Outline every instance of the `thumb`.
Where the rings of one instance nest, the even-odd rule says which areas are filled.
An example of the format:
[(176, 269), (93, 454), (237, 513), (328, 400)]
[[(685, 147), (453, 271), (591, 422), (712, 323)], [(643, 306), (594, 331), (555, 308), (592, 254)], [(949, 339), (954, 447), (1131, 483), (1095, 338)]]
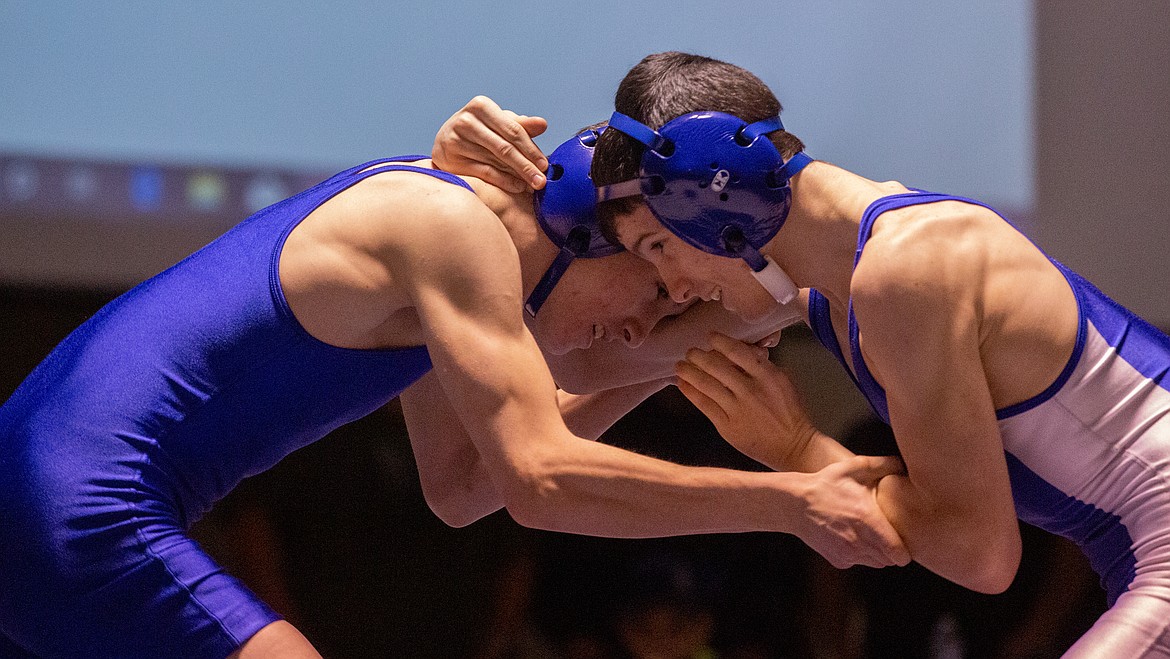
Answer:
[(544, 133), (548, 126), (548, 122), (543, 118), (530, 116), (520, 115), (515, 118), (526, 131), (530, 137), (535, 137)]
[(849, 470), (853, 477), (862, 482), (875, 482), (886, 476), (906, 473), (903, 462), (899, 458), (891, 456), (856, 456)]

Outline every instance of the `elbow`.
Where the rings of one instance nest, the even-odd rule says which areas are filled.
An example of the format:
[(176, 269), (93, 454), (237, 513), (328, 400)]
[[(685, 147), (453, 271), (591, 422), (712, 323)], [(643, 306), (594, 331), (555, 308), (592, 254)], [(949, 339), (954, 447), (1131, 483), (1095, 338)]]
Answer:
[(968, 567), (966, 577), (961, 585), (982, 594), (999, 594), (1008, 589), (1015, 579), (1019, 567), (1022, 551), (1018, 526), (1014, 524), (1009, 528), (992, 535), (990, 541), (985, 529), (968, 545), (970, 549), (964, 561)]
[(545, 530), (558, 530), (557, 518), (559, 485), (554, 470), (550, 466), (533, 461), (524, 467), (516, 470), (505, 487), (504, 498), (504, 506), (514, 521), (524, 527)]
[(500, 504), (490, 487), (427, 488), (424, 483), (423, 493), (428, 507), (444, 524), (456, 528), (465, 527), (500, 508)]
[(479, 516), (464, 508), (451, 506), (439, 506), (431, 504), (427, 502), (433, 513), (446, 525), (455, 528), (461, 528), (467, 526), (481, 518)]
[(508, 497), (505, 506), (509, 514), (516, 523), (527, 528), (543, 530), (558, 530), (558, 526), (555, 521), (555, 504), (551, 503), (544, 488), (534, 487), (516, 491)]
[(424, 496), (431, 511), (445, 524), (454, 528), (461, 528), (469, 525), (480, 518), (468, 505), (463, 505), (451, 498), (444, 498), (433, 496)]

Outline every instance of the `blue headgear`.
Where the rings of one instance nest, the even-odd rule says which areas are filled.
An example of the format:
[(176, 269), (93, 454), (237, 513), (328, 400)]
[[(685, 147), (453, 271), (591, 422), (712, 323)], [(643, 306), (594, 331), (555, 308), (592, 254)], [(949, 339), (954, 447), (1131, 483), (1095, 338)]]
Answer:
[(590, 177), (590, 169), (594, 146), (601, 130), (586, 130), (564, 142), (550, 154), (545, 187), (534, 194), (536, 218), (549, 239), (561, 250), (527, 299), (524, 310), (534, 317), (574, 258), (590, 258), (606, 256), (622, 251), (623, 247), (611, 243), (601, 235), (595, 212), (597, 192)]
[(599, 188), (598, 201), (641, 195), (656, 218), (669, 230), (695, 248), (721, 256), (746, 260), (757, 280), (782, 304), (796, 296), (796, 284), (771, 260), (758, 252), (781, 229), (792, 203), (789, 179), (813, 160), (802, 151), (786, 161), (765, 134), (783, 129), (779, 116), (749, 124), (734, 115), (704, 110), (677, 117), (656, 130), (616, 111), (608, 125), (645, 145), (638, 178)]

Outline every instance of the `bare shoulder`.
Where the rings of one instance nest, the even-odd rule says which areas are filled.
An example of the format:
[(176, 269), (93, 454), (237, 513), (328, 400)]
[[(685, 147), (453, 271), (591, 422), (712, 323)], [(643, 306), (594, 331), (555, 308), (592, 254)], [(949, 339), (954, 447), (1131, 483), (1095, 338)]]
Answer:
[(863, 305), (876, 301), (918, 304), (937, 299), (963, 301), (979, 288), (999, 233), (1006, 224), (993, 212), (983, 207), (956, 201), (944, 201), (901, 208), (882, 214), (876, 222), (854, 273), (851, 289), (855, 302)]
[(893, 401), (908, 391), (919, 397), (938, 384), (932, 379), (946, 371), (945, 365), (971, 367), (978, 358), (978, 344), (986, 300), (984, 293), (990, 255), (987, 218), (969, 204), (945, 202), (898, 209), (882, 215), (877, 221), (850, 283), (853, 311), (861, 331), (861, 350), (873, 374)]
[(392, 235), (408, 236), (411, 240), (428, 235), (439, 235), (451, 232), (458, 234), (460, 227), (482, 229), (498, 223), (494, 215), (474, 193), (466, 188), (424, 173), (405, 171), (395, 171), (375, 175), (356, 184), (337, 200), (343, 200), (349, 215), (394, 220), (390, 222), (365, 223), (383, 228)]
[(462, 261), (470, 266), (484, 260), (485, 254), (511, 249), (509, 235), (497, 217), (475, 193), (463, 187), (424, 173), (394, 170), (372, 176), (354, 185), (321, 208), (330, 231), (345, 236), (343, 241), (358, 246), (394, 271), (413, 270), (410, 277), (402, 277), (401, 281), (410, 281), (414, 276), (427, 274), (429, 266), (436, 267), (454, 261)]
[[(488, 254), (512, 249), (510, 240), (493, 213), (467, 189), (419, 172), (387, 172), (364, 179), (325, 202), (295, 227), (281, 251), (280, 274), (284, 295), (297, 318), (312, 335), (334, 345), (363, 348), (418, 344), (418, 324), (411, 309), (417, 307), (420, 290), (443, 290), (469, 278), (465, 273), (483, 263), (497, 264), (498, 277), (509, 277), (508, 259), (490, 258)], [(514, 258), (512, 270), (519, 271)]]

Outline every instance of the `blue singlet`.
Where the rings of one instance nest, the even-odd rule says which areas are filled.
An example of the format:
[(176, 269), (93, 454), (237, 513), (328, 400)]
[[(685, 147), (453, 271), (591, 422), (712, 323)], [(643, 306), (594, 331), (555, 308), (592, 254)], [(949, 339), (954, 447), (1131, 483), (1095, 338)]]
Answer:
[(432, 367), (425, 346), (390, 350), (356, 350), (333, 347), (313, 338), (297, 323), (281, 291), (278, 263), (284, 241), (297, 224), (328, 199), (375, 173), (402, 170), (425, 173), (470, 189), (461, 179), (445, 173), (394, 162), (423, 158), (417, 156), (376, 161), (351, 168), (308, 190), (256, 213), (204, 248), (110, 303), (63, 341), (0, 408), (0, 651), (15, 645), (38, 656), (131, 657), (224, 657), (278, 616), (208, 557), (185, 533), (186, 528), (243, 479), (272, 467), (287, 454), (384, 405)]

